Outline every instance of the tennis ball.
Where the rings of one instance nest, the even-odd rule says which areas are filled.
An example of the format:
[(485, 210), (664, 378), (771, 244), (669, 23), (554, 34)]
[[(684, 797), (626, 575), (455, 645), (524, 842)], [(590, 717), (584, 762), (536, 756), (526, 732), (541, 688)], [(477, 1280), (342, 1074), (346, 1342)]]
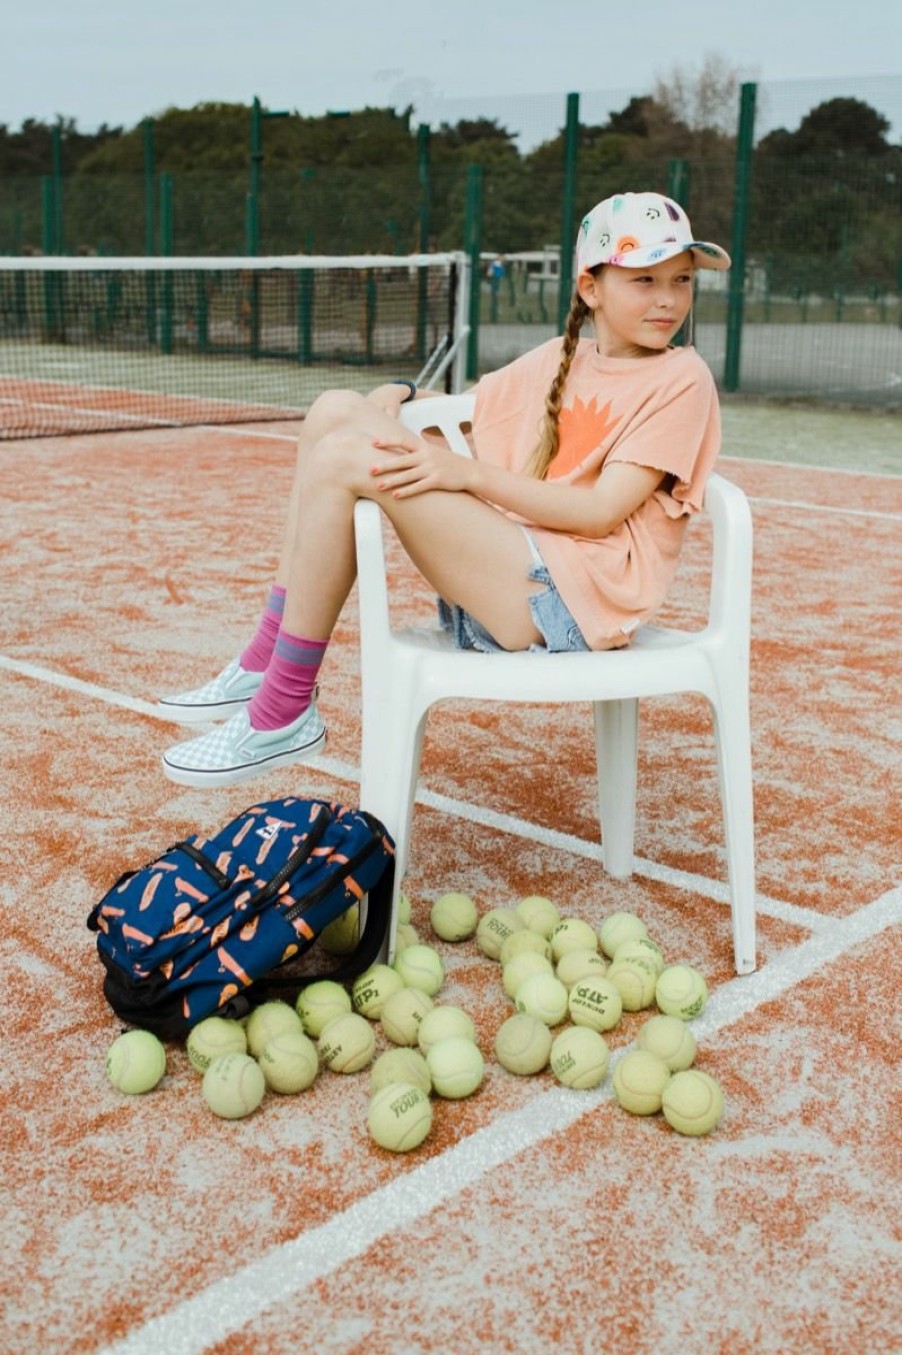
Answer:
[(537, 932), (548, 939), (553, 929), (560, 920), (560, 913), (558, 909), (548, 898), (538, 895), (529, 895), (519, 900), (514, 910), (521, 918), (528, 929)]
[(525, 924), (520, 916), (510, 909), (498, 908), (487, 911), (480, 919), (475, 933), (477, 945), (484, 955), (493, 960), (499, 960), (501, 948), (505, 940), (513, 933), (525, 929)]
[(432, 1124), (432, 1107), (427, 1094), (420, 1087), (407, 1083), (393, 1083), (379, 1089), (371, 1099), (368, 1115), (368, 1127), (370, 1135), (379, 1146), (394, 1152), (406, 1152), (420, 1145), (428, 1135)]
[(473, 1093), (481, 1086), (484, 1076), (484, 1061), (481, 1052), (471, 1039), (461, 1036), (452, 1036), (440, 1040), (431, 1046), (426, 1055), (427, 1066), (431, 1075), (433, 1090), (444, 1099), (464, 1099)]
[(343, 955), (351, 953), (358, 944), (360, 931), (359, 906), (354, 904), (325, 927), (319, 936), (318, 943), (328, 954)]
[(408, 1047), (399, 1047), (382, 1052), (373, 1064), (370, 1075), (370, 1090), (371, 1094), (392, 1083), (403, 1082), (418, 1086), (428, 1095), (432, 1088), (431, 1078), (425, 1058), (419, 1051)]
[(319, 1039), (319, 1054), (321, 1059), (332, 1071), (340, 1073), (351, 1073), (359, 1071), (371, 1062), (375, 1051), (375, 1036), (370, 1022), (359, 1014), (352, 1012), (335, 1018), (325, 1026)]
[(552, 955), (550, 943), (538, 932), (526, 929), (514, 932), (505, 939), (501, 947), (498, 958), (502, 966), (523, 952), (539, 954), (550, 960)]
[(354, 1011), (372, 1020), (379, 1020), (386, 999), (404, 986), (404, 982), (397, 970), (385, 964), (377, 963), (356, 978), (351, 986), (351, 1000)]
[(602, 950), (609, 958), (613, 958), (619, 945), (627, 941), (647, 936), (647, 927), (635, 914), (619, 910), (604, 919), (599, 929), (598, 938)]
[(247, 1040), (244, 1028), (236, 1021), (213, 1015), (202, 1020), (191, 1029), (187, 1041), (187, 1052), (190, 1063), (200, 1073), (205, 1072), (213, 1058), (228, 1053), (247, 1053)]
[(505, 991), (511, 1000), (515, 1000), (517, 989), (524, 980), (531, 975), (542, 973), (553, 975), (553, 970), (550, 960), (536, 952), (527, 950), (515, 955), (502, 966), (502, 983)]
[(469, 895), (456, 892), (449, 892), (440, 896), (433, 905), (430, 915), (430, 920), (433, 930), (441, 939), (451, 942), (459, 942), (472, 936), (476, 930), (479, 918), (476, 904)]
[(550, 1027), (559, 1025), (568, 1013), (568, 989), (553, 973), (538, 973), (526, 977), (516, 990), (515, 999), (515, 1007), (520, 1011), (536, 1017)]
[(607, 978), (614, 983), (621, 995), (623, 1009), (632, 1013), (651, 1006), (655, 999), (656, 985), (656, 976), (652, 969), (643, 962), (634, 961), (628, 958), (614, 959), (608, 971)]
[(675, 1072), (663, 1092), (662, 1108), (666, 1121), (679, 1133), (690, 1136), (699, 1136), (708, 1133), (718, 1125), (724, 1113), (724, 1097), (720, 1087), (713, 1077), (699, 1069), (692, 1068)]
[(639, 963), (644, 963), (652, 969), (656, 977), (661, 973), (665, 965), (663, 954), (660, 947), (650, 938), (646, 936), (632, 939), (618, 944), (612, 960), (629, 959)]
[(664, 1061), (672, 1072), (688, 1069), (693, 1063), (696, 1052), (696, 1042), (687, 1024), (678, 1017), (666, 1015), (654, 1015), (644, 1022), (638, 1033), (637, 1040), (638, 1047), (656, 1055)]
[(708, 994), (707, 985), (702, 975), (690, 966), (682, 964), (666, 966), (656, 981), (655, 999), (661, 1012), (687, 1020), (699, 1015), (706, 1005)]
[(603, 977), (607, 971), (607, 964), (597, 950), (579, 947), (562, 954), (554, 972), (569, 990), (579, 979), (589, 977)]
[(310, 1087), (315, 1080), (319, 1070), (318, 1052), (312, 1040), (301, 1030), (286, 1030), (272, 1037), (263, 1048), (258, 1060), (268, 1086), (278, 1093), (295, 1094)]
[(411, 920), (411, 903), (409, 898), (402, 890), (398, 895), (395, 913), (396, 921), (401, 924), (410, 924)]
[(400, 923), (396, 926), (395, 933), (395, 955), (408, 946), (420, 943), (420, 938), (415, 928), (410, 923)]
[(552, 930), (550, 938), (554, 960), (558, 962), (566, 951), (579, 948), (598, 950), (598, 939), (593, 928), (582, 919), (574, 917), (564, 917)]
[(255, 1059), (260, 1053), (265, 1045), (273, 1036), (286, 1030), (302, 1030), (302, 1021), (293, 1006), (280, 1000), (266, 1001), (251, 1012), (246, 1025), (247, 1050)]
[(517, 1013), (503, 1022), (496, 1035), (494, 1046), (495, 1055), (499, 1063), (510, 1072), (520, 1075), (527, 1075), (541, 1072), (548, 1064), (552, 1043), (552, 1036), (549, 1027), (537, 1018), (527, 1013)]
[(417, 1041), (420, 1050), (426, 1057), (434, 1044), (449, 1038), (463, 1038), (474, 1042), (476, 1033), (473, 1019), (461, 1007), (449, 1006), (436, 1006), (424, 1016), (419, 1026)]
[(332, 980), (321, 980), (312, 983), (301, 991), (296, 1002), (296, 1010), (301, 1019), (305, 1033), (314, 1039), (318, 1038), (326, 1024), (337, 1016), (350, 1012), (352, 1008), (350, 995), (344, 987)]
[(609, 1048), (601, 1034), (587, 1027), (573, 1026), (564, 1030), (555, 1038), (551, 1048), (550, 1059), (552, 1071), (559, 1082), (570, 1088), (583, 1089), (593, 1088), (601, 1083), (607, 1071), (609, 1060)]
[(140, 1094), (148, 1092), (158, 1085), (166, 1071), (166, 1051), (160, 1040), (150, 1032), (142, 1030), (132, 1030), (122, 1034), (114, 1040), (109, 1048), (106, 1059), (106, 1072), (111, 1085), (125, 1094)]
[(633, 1114), (642, 1115), (654, 1114), (662, 1109), (662, 1095), (672, 1075), (664, 1061), (653, 1054), (641, 1049), (634, 1049), (624, 1054), (615, 1067), (613, 1075), (613, 1085), (616, 1098), (623, 1108)]
[(263, 1072), (255, 1059), (248, 1054), (230, 1053), (213, 1060), (203, 1075), (202, 1094), (208, 1106), (217, 1116), (227, 1119), (240, 1119), (252, 1114), (258, 1107), (263, 1099), (266, 1085)]
[(383, 1031), (388, 1039), (397, 1046), (416, 1046), (420, 1022), (433, 1006), (431, 997), (420, 989), (406, 987), (402, 987), (390, 994), (383, 1005), (380, 1019)]
[(418, 988), (432, 997), (437, 994), (444, 980), (444, 969), (441, 957), (435, 949), (422, 943), (407, 947), (395, 956), (394, 969), (401, 979), (401, 986)]
[(576, 1025), (588, 1027), (597, 1031), (605, 1031), (613, 1029), (621, 1019), (623, 1007), (619, 989), (606, 977), (597, 977), (592, 975), (577, 981), (569, 992), (568, 1007), (571, 1018)]

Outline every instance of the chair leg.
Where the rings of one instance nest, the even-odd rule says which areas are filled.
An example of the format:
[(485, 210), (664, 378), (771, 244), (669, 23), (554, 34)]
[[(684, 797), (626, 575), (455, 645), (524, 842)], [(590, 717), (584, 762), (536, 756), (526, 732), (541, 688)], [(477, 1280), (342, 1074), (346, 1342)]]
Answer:
[(714, 708), (714, 725), (731, 907), (735, 967), (737, 974), (748, 974), (756, 969), (756, 920), (753, 796), (749, 715), (747, 701), (743, 695), (726, 696), (722, 694), (720, 704)]
[(599, 814), (601, 826), (604, 871), (616, 878), (628, 878), (633, 872), (637, 784), (638, 733), (638, 699), (622, 699), (596, 702), (594, 708)]

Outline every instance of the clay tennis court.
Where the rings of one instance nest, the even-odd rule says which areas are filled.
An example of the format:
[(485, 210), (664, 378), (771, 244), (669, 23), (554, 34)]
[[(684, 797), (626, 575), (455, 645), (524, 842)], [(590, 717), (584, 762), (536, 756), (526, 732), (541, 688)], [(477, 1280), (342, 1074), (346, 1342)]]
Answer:
[[(106, 1081), (105, 1052), (122, 1027), (105, 1004), (87, 913), (118, 875), (187, 833), (215, 828), (256, 798), (302, 793), (357, 803), (359, 679), (355, 598), (342, 617), (320, 679), (330, 742), (316, 763), (221, 792), (181, 790), (161, 776), (159, 754), (182, 734), (153, 714), (157, 695), (205, 680), (244, 642), (270, 582), (297, 424), (129, 432), (2, 444), (4, 613), (0, 682), (4, 708), (3, 1037), (3, 1307), (0, 1346), (5, 1355), (115, 1351), (135, 1355), (296, 1355), (300, 1351), (379, 1355), (686, 1350), (751, 1355), (889, 1355), (902, 1349), (900, 1014), (899, 653), (901, 479), (884, 471), (797, 464), (733, 456), (730, 417), (721, 471), (749, 493), (755, 525), (752, 680), (758, 883), (758, 971), (735, 977), (710, 717), (702, 700), (647, 702), (642, 713), (636, 875), (626, 884), (601, 877), (591, 712), (584, 708), (450, 706), (431, 717), (406, 887), (416, 929), (445, 959), (441, 998), (472, 1014), (488, 1069), (482, 1090), (465, 1101), (436, 1101), (433, 1132), (417, 1152), (393, 1156), (367, 1137), (368, 1076), (322, 1072), (308, 1093), (267, 1099), (246, 1121), (215, 1119), (181, 1045), (169, 1044), (167, 1077), (150, 1095), (123, 1097)], [(723, 1085), (727, 1113), (715, 1133), (696, 1140), (619, 1109), (608, 1077), (597, 1091), (567, 1092), (548, 1073), (518, 1079), (492, 1060), (494, 1034), (511, 1009), (496, 966), (471, 941), (454, 946), (431, 936), (430, 902), (448, 888), (471, 892), (483, 911), (536, 891), (595, 925), (617, 908), (639, 913), (671, 962), (686, 961), (706, 974), (712, 999), (693, 1025), (700, 1065)], [(707, 529), (695, 523), (666, 616), (687, 625), (703, 613)], [(433, 600), (396, 550), (391, 558), (402, 619), (429, 620)], [(634, 1040), (644, 1012), (609, 1033), (613, 1059)], [(779, 458), (772, 422), (763, 449)]]

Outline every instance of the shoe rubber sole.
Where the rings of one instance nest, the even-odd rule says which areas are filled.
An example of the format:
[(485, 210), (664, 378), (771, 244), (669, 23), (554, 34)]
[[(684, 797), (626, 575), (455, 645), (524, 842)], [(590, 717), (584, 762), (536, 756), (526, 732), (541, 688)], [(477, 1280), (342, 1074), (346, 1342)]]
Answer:
[(193, 706), (180, 704), (163, 700), (157, 702), (156, 711), (161, 717), (173, 722), (186, 725), (209, 723), (229, 718), (251, 702), (252, 697), (248, 696), (223, 702)]
[(247, 781), (281, 766), (305, 761), (320, 751), (326, 742), (326, 730), (316, 740), (300, 749), (272, 754), (247, 764), (222, 770), (217, 769), (201, 770), (176, 766), (169, 763), (164, 755), (161, 761), (164, 773), (174, 783), (196, 788), (212, 786), (227, 786)]

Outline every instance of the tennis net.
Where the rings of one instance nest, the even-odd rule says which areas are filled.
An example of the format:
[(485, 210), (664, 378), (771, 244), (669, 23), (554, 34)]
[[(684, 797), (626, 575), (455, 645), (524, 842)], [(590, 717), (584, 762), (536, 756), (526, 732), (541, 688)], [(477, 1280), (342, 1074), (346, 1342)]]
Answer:
[(394, 376), (409, 376), (431, 386), (450, 389), (462, 363), (467, 259), (462, 253), (399, 256), (226, 258), (142, 258), (54, 257), (0, 258), (0, 438), (19, 438), (148, 427), (283, 419), (300, 416), (319, 392), (332, 387), (371, 388)]

